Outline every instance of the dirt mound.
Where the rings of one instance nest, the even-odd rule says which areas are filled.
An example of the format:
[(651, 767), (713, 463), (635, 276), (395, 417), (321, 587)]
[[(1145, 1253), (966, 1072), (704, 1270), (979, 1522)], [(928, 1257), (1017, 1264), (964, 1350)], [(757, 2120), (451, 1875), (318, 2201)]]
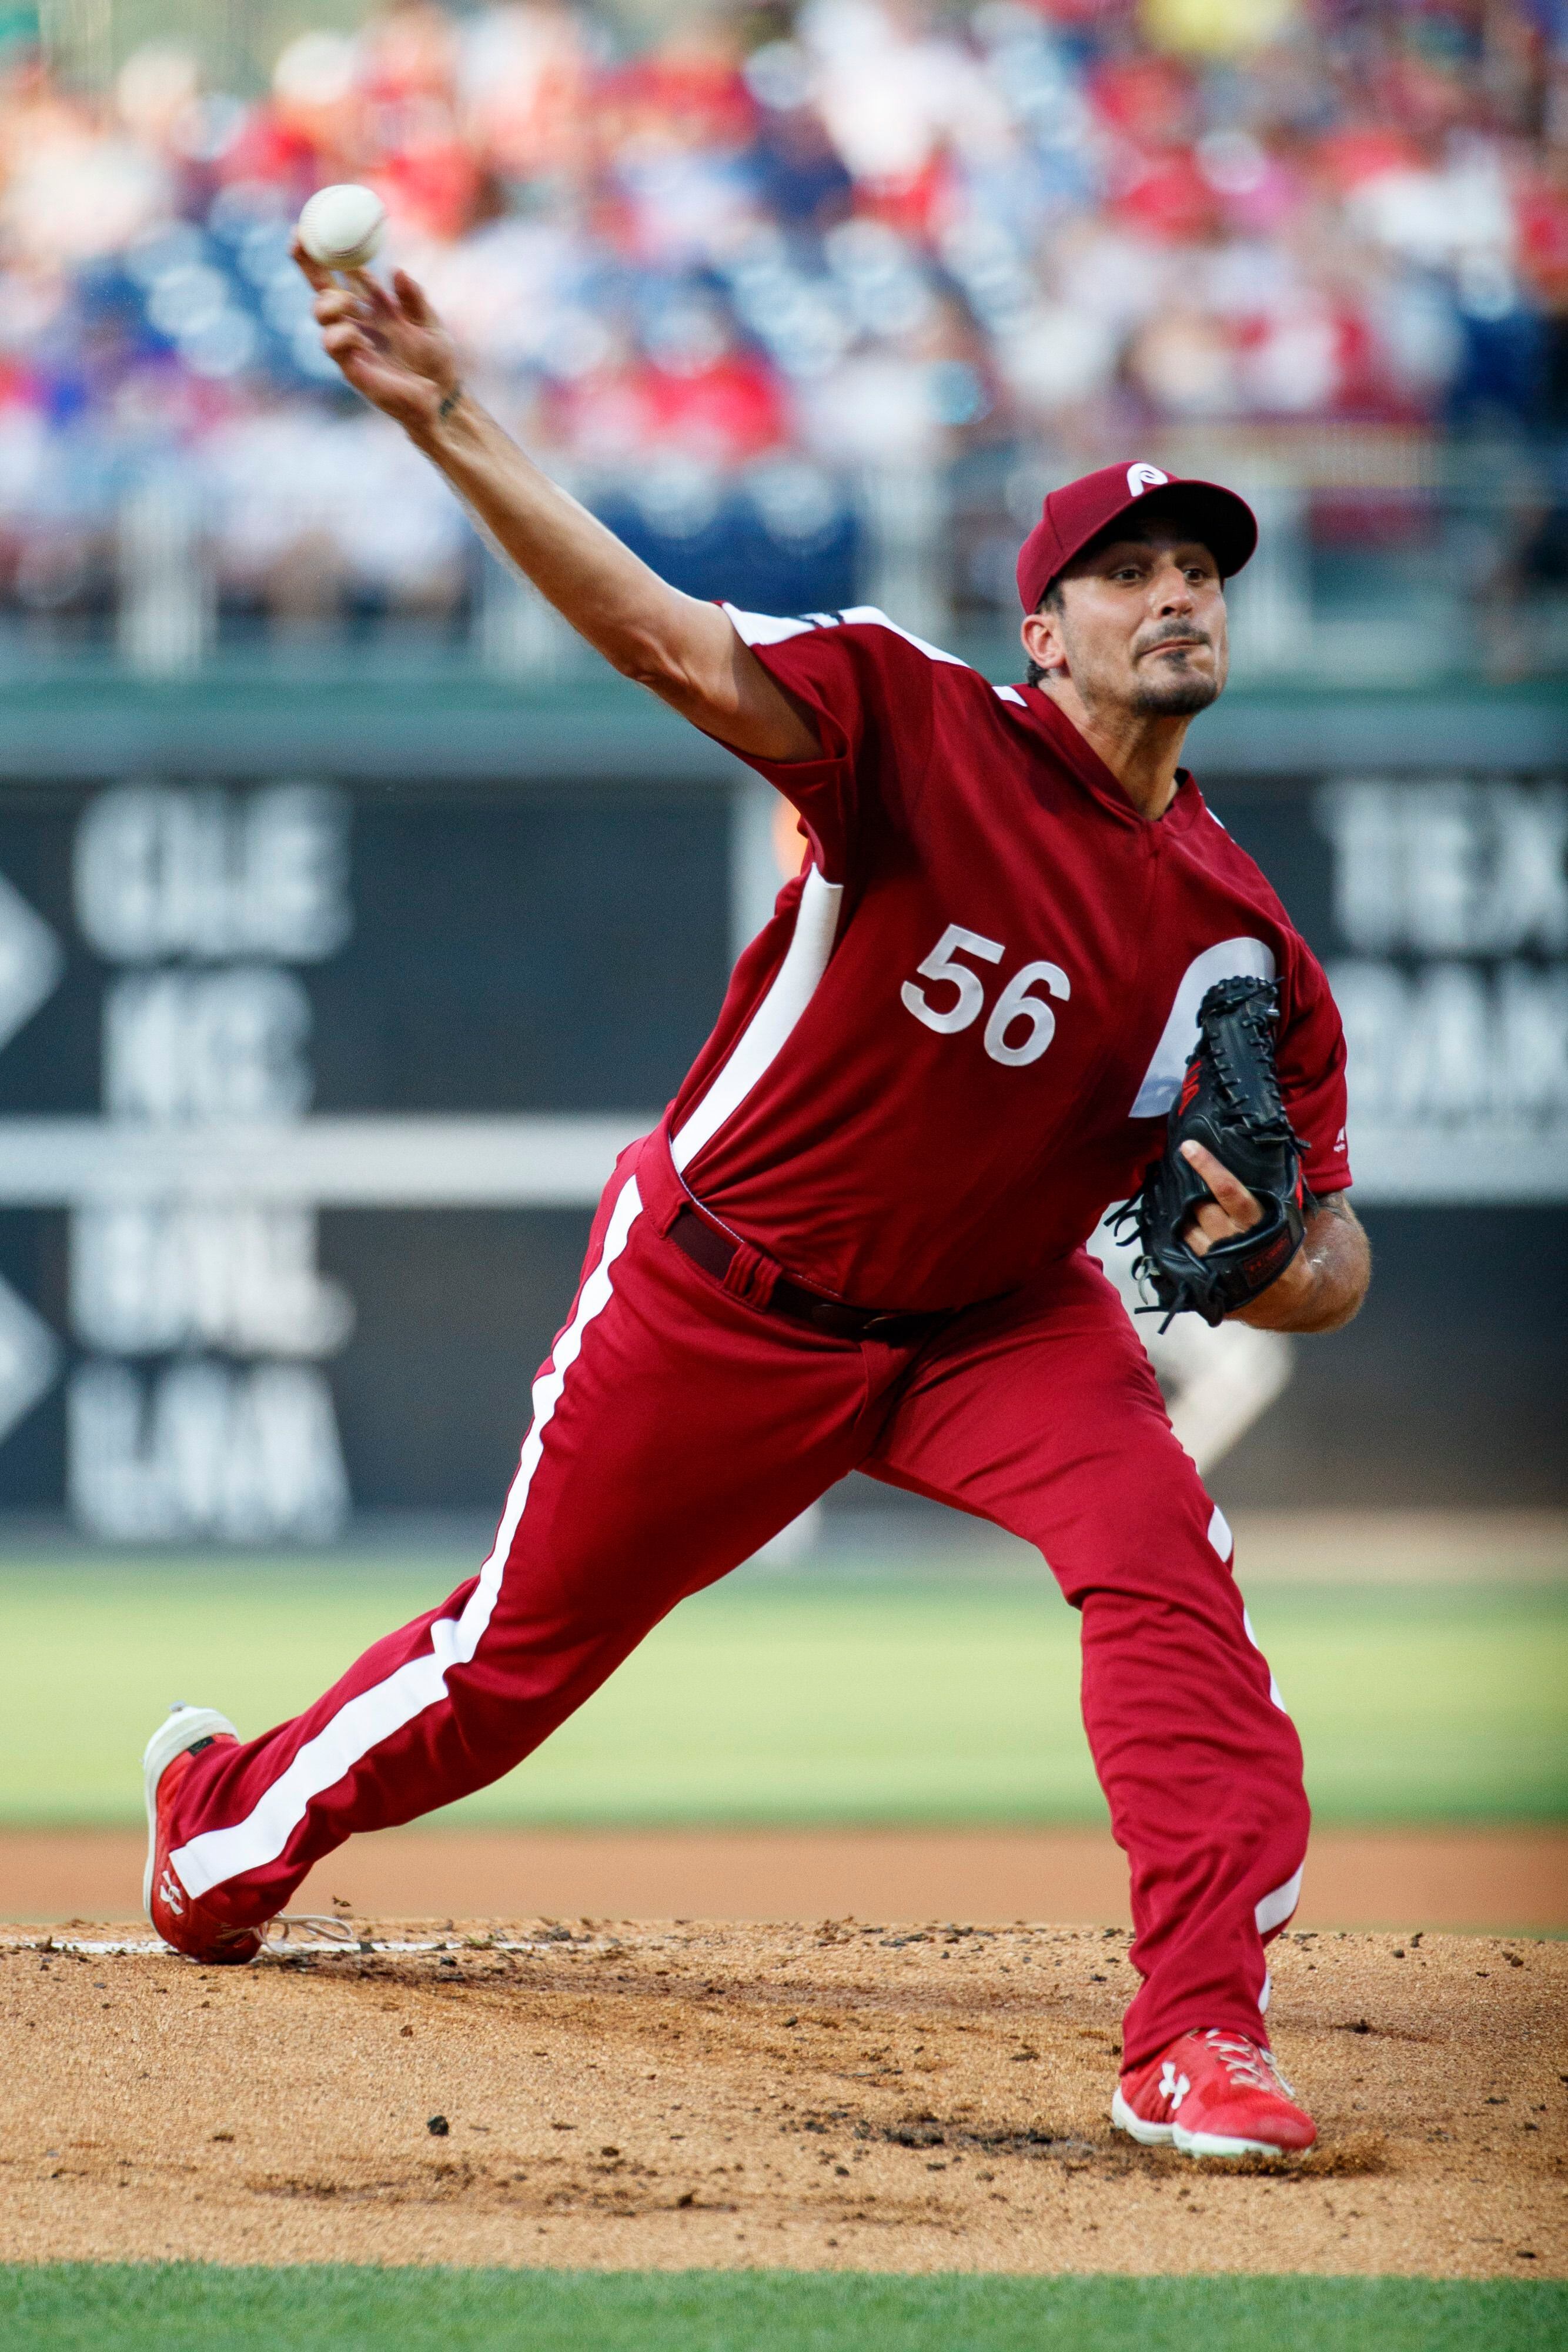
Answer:
[(352, 1944), (278, 1949), (248, 1969), (203, 1969), (144, 1944), (145, 1931), (86, 1927), (0, 1948), (0, 2258), (435, 2262), (639, 2267), (781, 2265), (900, 2270), (1378, 2272), (1535, 2275), (1568, 2270), (1563, 2195), (1568, 2130), (1563, 2035), (1568, 1947), (1517, 1939), (1297, 1935), (1275, 1948), (1280, 2057), (1321, 2121), (1320, 2147), (1303, 2163), (1220, 2167), (1131, 2147), (1105, 2121), (1130, 1976), (1124, 1930), (826, 1923), (818, 1928), (591, 1922), (389, 1927), (358, 1925)]

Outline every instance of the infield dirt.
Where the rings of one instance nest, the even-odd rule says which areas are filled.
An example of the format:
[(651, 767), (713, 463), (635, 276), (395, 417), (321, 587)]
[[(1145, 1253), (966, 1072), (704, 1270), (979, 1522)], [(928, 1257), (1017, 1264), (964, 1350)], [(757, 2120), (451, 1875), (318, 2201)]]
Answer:
[(146, 1930), (73, 1927), (51, 1946), (13, 1936), (0, 1949), (0, 2259), (145, 2259), (1016, 2271), (1318, 2271), (1541, 2276), (1568, 2270), (1568, 1947), (1516, 1938), (1300, 1934), (1274, 1948), (1280, 2057), (1321, 2122), (1319, 2149), (1291, 2166), (1218, 2166), (1130, 2147), (1105, 2120), (1131, 1977), (1123, 1929), (825, 1924), (816, 1927), (587, 1922), (357, 1927), (357, 1947), (274, 1951), (247, 1969), (204, 1969), (145, 1944)]

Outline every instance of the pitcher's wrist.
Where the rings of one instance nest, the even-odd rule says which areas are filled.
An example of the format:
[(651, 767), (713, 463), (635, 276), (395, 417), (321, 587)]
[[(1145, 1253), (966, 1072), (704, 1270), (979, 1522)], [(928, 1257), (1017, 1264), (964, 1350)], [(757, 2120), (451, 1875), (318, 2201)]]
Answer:
[(476, 409), (463, 383), (455, 383), (443, 395), (434, 409), (423, 417), (409, 420), (406, 428), (410, 438), (428, 455), (438, 461), (443, 450), (454, 450), (470, 437), (476, 419)]

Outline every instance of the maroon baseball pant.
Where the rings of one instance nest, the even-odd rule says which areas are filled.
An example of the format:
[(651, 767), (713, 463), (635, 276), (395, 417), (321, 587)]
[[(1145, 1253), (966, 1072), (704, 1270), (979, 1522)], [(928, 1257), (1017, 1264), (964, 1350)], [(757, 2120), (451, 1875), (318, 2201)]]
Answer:
[(1113, 1288), (1083, 1252), (1058, 1264), (1021, 1293), (961, 1312), (918, 1347), (836, 1339), (759, 1309), (732, 1286), (750, 1253), (721, 1284), (664, 1238), (685, 1196), (661, 1132), (622, 1156), (597, 1215), (573, 1311), (533, 1388), (534, 1417), (490, 1559), (442, 1605), (376, 1643), (306, 1713), (254, 1740), (198, 1757), (178, 1798), (172, 1862), (185, 1887), (230, 1925), (252, 1924), (278, 1912), (310, 1865), (352, 1834), (404, 1822), (490, 1783), (540, 1745), (682, 1598), (722, 1578), (853, 1467), (997, 1523), (1039, 1547), (1082, 1622), (1082, 1714), (1117, 1840), (1129, 1855), (1139, 1989), (1126, 2019), (1124, 2064), (1139, 2064), (1184, 2031), (1216, 2026), (1259, 2037), (1268, 1988), (1263, 1946), (1293, 1912), (1309, 1829), (1299, 1741), (1249, 1631), (1229, 1565), (1229, 1533), (1172, 1432), (1146, 1359)]

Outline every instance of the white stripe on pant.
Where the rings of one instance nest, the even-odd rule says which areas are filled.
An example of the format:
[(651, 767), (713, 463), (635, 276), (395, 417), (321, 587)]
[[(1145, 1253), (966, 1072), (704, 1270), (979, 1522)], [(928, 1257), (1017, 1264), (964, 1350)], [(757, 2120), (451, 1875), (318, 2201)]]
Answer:
[(506, 1565), (542, 1452), (544, 1433), (561, 1396), (568, 1373), (579, 1356), (585, 1328), (605, 1307), (612, 1294), (612, 1268), (623, 1249), (642, 1202), (635, 1178), (630, 1176), (615, 1202), (599, 1262), (582, 1286), (575, 1315), (533, 1387), (533, 1416), (493, 1549), (459, 1617), (434, 1622), (430, 1653), (407, 1663), (382, 1683), (352, 1697), (321, 1732), (301, 1747), (287, 1769), (245, 1820), (228, 1828), (203, 1832), (169, 1857), (188, 1895), (198, 1899), (214, 1886), (278, 1858), (315, 1798), (331, 1787), (375, 1748), (426, 1709), (445, 1700), (447, 1671), (471, 1661), (490, 1622)]

